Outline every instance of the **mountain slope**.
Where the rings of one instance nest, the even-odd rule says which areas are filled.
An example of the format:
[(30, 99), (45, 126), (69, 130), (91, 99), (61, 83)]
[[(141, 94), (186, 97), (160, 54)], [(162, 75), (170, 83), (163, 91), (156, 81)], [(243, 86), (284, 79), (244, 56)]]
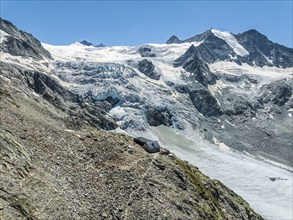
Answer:
[(51, 219), (60, 218), (107, 219), (111, 218), (138, 219), (155, 218), (160, 216), (164, 218), (223, 219), (237, 218), (250, 219), (261, 219), (241, 198), (217, 181), (204, 176), (198, 169), (175, 157), (164, 156), (159, 154), (149, 156), (141, 147), (134, 144), (132, 139), (124, 135), (113, 134), (100, 131), (86, 125), (80, 127), (76, 130), (69, 130), (67, 126), (73, 123), (69, 117), (61, 118), (58, 112), (53, 113), (43, 108), (42, 104), (46, 105), (42, 99), (29, 97), (25, 97), (21, 94), (9, 97), (5, 94), (13, 92), (9, 87), (4, 90), (1, 89), (1, 116), (5, 113), (6, 117), (1, 117), (0, 139), (2, 164), (1, 175), (1, 191), (2, 215), (3, 219)]

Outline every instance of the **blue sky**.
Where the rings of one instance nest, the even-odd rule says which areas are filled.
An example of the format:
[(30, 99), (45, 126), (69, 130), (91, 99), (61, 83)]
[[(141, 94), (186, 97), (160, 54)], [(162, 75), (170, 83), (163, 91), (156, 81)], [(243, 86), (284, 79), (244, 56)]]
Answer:
[(214, 28), (235, 33), (242, 32), (253, 28), (268, 36), (273, 41), (288, 46), (292, 47), (292, 15), (293, 5), (292, 0), (288, 1), (197, 1), (10, 1), (0, 0), (1, 4), (1, 17), (12, 22), (19, 28), (31, 33), (41, 41), (52, 44), (59, 45), (64, 45), (69, 44), (75, 41), (80, 41), (85, 39), (96, 44), (101, 43), (108, 45), (138, 45), (146, 43), (164, 43), (172, 34), (177, 35), (181, 40), (203, 32), (208, 29)]

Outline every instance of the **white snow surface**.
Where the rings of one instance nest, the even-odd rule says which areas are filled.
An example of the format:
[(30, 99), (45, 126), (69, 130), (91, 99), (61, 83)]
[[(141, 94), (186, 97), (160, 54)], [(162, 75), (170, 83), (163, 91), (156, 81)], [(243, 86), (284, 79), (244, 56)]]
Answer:
[(15, 64), (24, 68), (33, 70), (42, 71), (46, 73), (48, 73), (52, 70), (53, 66), (47, 60), (37, 61), (32, 58), (24, 58), (20, 56), (12, 56), (12, 55), (8, 53), (4, 53), (2, 50), (0, 53), (0, 60), (7, 63), (14, 64)]
[[(121, 62), (123, 63), (128, 60), (141, 60), (142, 58), (138, 52), (139, 46), (118, 46), (100, 47), (86, 46), (77, 42), (66, 46), (56, 46), (44, 43), (42, 43), (43, 47), (49, 51), (55, 60), (67, 61), (71, 61), (79, 59), (84, 59), (88, 61), (97, 62)], [(140, 45), (151, 48), (153, 52), (158, 56), (154, 57), (148, 57), (148, 59), (155, 60), (162, 60), (170, 64), (174, 61), (173, 60), (183, 54), (191, 45), (197, 46), (202, 42), (192, 42), (194, 43), (174, 44), (152, 44)]]
[(0, 43), (1, 43), (5, 40), (6, 36), (9, 36), (9, 34), (8, 34), (4, 31), (0, 30)]
[(246, 75), (250, 75), (259, 80), (261, 85), (266, 84), (267, 84), (273, 81), (282, 79), (291, 78), (293, 77), (293, 68), (283, 68), (264, 66), (263, 67), (251, 66), (245, 63), (242, 63), (242, 65), (240, 65), (234, 62), (228, 61), (219, 61), (209, 65), (209, 67), (212, 72), (216, 72), (220, 74), (236, 75), (240, 76), (246, 74)]
[(237, 40), (232, 34), (228, 32), (224, 32), (219, 30), (213, 29), (211, 29), (212, 33), (217, 37), (223, 40), (233, 49), (235, 53), (241, 56), (245, 56), (249, 54), (249, 53), (243, 46), (239, 44)]
[[(287, 220), (292, 219), (293, 211), (292, 209), (293, 205), (293, 177), (292, 172), (282, 168), (282, 165), (275, 163), (275, 165), (271, 164), (247, 154), (241, 153), (232, 149), (224, 143), (214, 139), (216, 145), (213, 145), (203, 140), (191, 130), (186, 132), (175, 132), (170, 128), (163, 126), (151, 128), (150, 135), (157, 139), (161, 145), (168, 148), (180, 158), (186, 160), (197, 167), (208, 176), (219, 180), (238, 194), (242, 196), (251, 206), (255, 211), (262, 215), (266, 220)], [(275, 181), (270, 181), (270, 177), (277, 178)]]

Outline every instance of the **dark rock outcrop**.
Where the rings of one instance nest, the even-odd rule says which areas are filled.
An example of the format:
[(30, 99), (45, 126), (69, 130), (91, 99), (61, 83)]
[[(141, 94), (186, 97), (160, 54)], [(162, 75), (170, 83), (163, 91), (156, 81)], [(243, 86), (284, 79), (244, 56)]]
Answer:
[(197, 109), (197, 110), (205, 116), (218, 116), (221, 114), (221, 110), (219, 105), (216, 99), (209, 91), (204, 89), (199, 89), (201, 90), (194, 90), (189, 92), (190, 98), (193, 104)]
[(80, 43), (86, 46), (95, 46), (93, 44), (85, 40), (81, 41)]
[(42, 59), (52, 59), (51, 55), (48, 51), (44, 49), (39, 40), (38, 40), (32, 35), (23, 31), (17, 29), (11, 22), (4, 20), (0, 18), (0, 29), (8, 34), (8, 35), (4, 37), (4, 41), (0, 44), (0, 51), (2, 51), (10, 54), (14, 56), (20, 56), (28, 58), (29, 57), (39, 60)]
[(138, 62), (138, 70), (150, 78), (155, 80), (159, 80), (161, 75), (161, 74), (158, 73), (155, 69), (155, 67), (152, 62), (146, 59), (142, 59), (144, 60)]
[(170, 126), (173, 124), (172, 121), (172, 115), (168, 109), (166, 108), (159, 108), (161, 107), (153, 108), (151, 107), (146, 110), (146, 114), (147, 120), (149, 124), (149, 125), (153, 126), (157, 126), (161, 125)]
[(85, 40), (81, 41), (80, 43), (86, 46), (100, 47), (105, 47), (105, 45), (101, 43), (97, 45), (95, 45)]
[(292, 100), (293, 88), (293, 81), (292, 79), (290, 80), (285, 80), (277, 81), (267, 85), (263, 86), (261, 89), (262, 92), (258, 100), (261, 104), (272, 104), (270, 103), (280, 106), (284, 106), (291, 98)]
[(198, 42), (201, 41), (205, 41), (206, 38), (210, 37), (214, 37), (212, 32), (211, 29), (208, 30), (200, 34), (198, 34), (189, 38), (185, 40), (182, 41), (185, 42), (190, 42), (188, 43), (196, 41)]
[(196, 53), (198, 57), (202, 60), (207, 63), (212, 63), (216, 61), (226, 60), (230, 60), (232, 56), (233, 57), (237, 58), (237, 55), (231, 47), (222, 39), (221, 39), (214, 35), (214, 33), (210, 30), (208, 30), (208, 31), (190, 38), (183, 41), (181, 42), (189, 42), (191, 43), (195, 41), (199, 42), (203, 42), (201, 44), (196, 47), (192, 48), (192, 50), (188, 49), (190, 54), (191, 52), (192, 54)]
[(106, 46), (102, 43), (95, 45), (95, 47), (104, 47)]
[(175, 87), (176, 91), (178, 91), (180, 93), (189, 93), (190, 91), (189, 87), (186, 85), (176, 85)]
[(249, 101), (248, 97), (238, 94), (230, 94), (229, 96), (225, 97), (226, 98), (222, 100), (222, 105), (223, 105), (221, 109), (223, 113), (229, 116), (237, 115), (242, 117), (243, 116), (248, 117), (246, 116), (253, 117), (254, 117), (256, 113), (256, 111), (259, 106), (257, 106), (257, 103), (253, 103), (250, 101)]
[(195, 81), (196, 81), (205, 86), (215, 84), (217, 79), (215, 74), (211, 72), (208, 66), (205, 62), (201, 57), (201, 53), (199, 48), (192, 45), (185, 53), (174, 61), (173, 64), (175, 67), (182, 66), (186, 71), (191, 73), (187, 80), (190, 82)]
[(153, 54), (151, 48), (147, 47), (141, 47), (139, 48), (139, 52), (142, 58), (143, 57), (155, 57), (155, 56), (154, 52)]

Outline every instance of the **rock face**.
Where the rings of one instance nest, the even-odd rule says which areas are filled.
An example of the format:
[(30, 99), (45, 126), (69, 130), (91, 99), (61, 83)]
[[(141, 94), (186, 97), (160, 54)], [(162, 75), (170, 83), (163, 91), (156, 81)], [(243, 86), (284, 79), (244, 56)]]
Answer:
[(80, 43), (86, 46), (95, 46), (93, 44), (85, 40), (81, 41)]
[(192, 42), (196, 41), (199, 42), (203, 42), (198, 46), (196, 47), (192, 46), (189, 50), (189, 54), (193, 55), (195, 54), (202, 60), (207, 63), (212, 63), (216, 61), (217, 60), (230, 60), (231, 57), (237, 57), (237, 55), (234, 51), (227, 43), (227, 42), (222, 39), (221, 39), (214, 35), (214, 33), (210, 30), (207, 31), (202, 34), (198, 35), (181, 42)]
[(244, 56), (239, 56), (239, 54), (236, 54), (232, 47), (224, 40), (218, 37), (214, 34), (212, 30), (209, 30), (203, 33), (181, 41), (176, 41), (176, 38), (173, 36), (169, 39), (171, 43), (173, 39), (176, 43), (197, 42), (203, 42), (197, 47), (199, 56), (202, 60), (208, 63), (212, 63), (216, 61), (223, 60), (230, 60), (234, 62), (241, 63), (246, 63), (253, 66), (254, 65), (262, 67), (263, 66), (273, 66), (285, 68), (292, 67), (293, 65), (293, 49), (278, 44), (271, 41), (264, 35), (255, 30), (249, 30), (239, 34), (235, 35), (231, 35), (236, 38), (238, 43), (242, 46), (247, 50), (248, 54)]
[(257, 66), (275, 66), (285, 68), (293, 66), (293, 49), (274, 43), (271, 41), (264, 35), (255, 30), (249, 30), (235, 36), (240, 44), (246, 49), (250, 52), (249, 56), (243, 58), (241, 62), (246, 62), (252, 65), (253, 61)]
[(30, 57), (38, 60), (43, 59), (52, 59), (51, 55), (48, 51), (44, 49), (40, 42), (30, 34), (23, 31), (18, 30), (11, 22), (4, 20), (0, 18), (0, 29), (6, 32), (7, 35), (4, 36), (4, 40), (0, 45), (0, 52), (2, 51), (10, 54), (14, 56)]
[(138, 63), (138, 70), (143, 73), (150, 78), (155, 80), (159, 80), (160, 79), (160, 75), (155, 69), (155, 67), (152, 62), (146, 59), (144, 59)]
[[(226, 89), (222, 90), (220, 95), (215, 95), (221, 104), (220, 108), (222, 113), (218, 118), (222, 121), (230, 122), (228, 123), (223, 123), (225, 127), (218, 127), (214, 133), (219, 133), (219, 138), (229, 146), (237, 146), (236, 150), (253, 152), (256, 154), (271, 158), (271, 159), (291, 166), (293, 154), (291, 149), (292, 141), (291, 135), (292, 127), (292, 115), (291, 111), (293, 104), (292, 94), (293, 82), (292, 78), (273, 81), (260, 87), (259, 91), (254, 96), (249, 93), (240, 93)], [(239, 83), (245, 82), (248, 79), (242, 78)]]
[(268, 85), (267, 85), (262, 88), (263, 94), (260, 96), (258, 100), (261, 104), (265, 104), (272, 103), (280, 107), (291, 101), (291, 104), (288, 105), (288, 109), (289, 108), (293, 107), (292, 104), (292, 95), (293, 91), (292, 80), (284, 80), (280, 81), (277, 81)]
[(149, 124), (149, 125), (153, 126), (157, 126), (161, 125), (170, 126), (172, 125), (172, 115), (168, 109), (160, 107), (154, 108), (150, 107), (152, 108), (148, 108), (146, 114), (147, 120)]
[(201, 59), (200, 50), (192, 45), (185, 53), (174, 61), (173, 64), (175, 67), (182, 66), (186, 71), (191, 73), (191, 74), (187, 80), (190, 81), (196, 81), (205, 86), (209, 84), (215, 84), (216, 80), (216, 76), (209, 69), (208, 65)]
[(202, 89), (200, 90), (196, 90), (190, 91), (190, 97), (193, 104), (198, 110), (200, 112), (205, 116), (219, 116), (221, 113), (220, 107), (217, 101), (214, 96), (211, 95), (209, 91)]

